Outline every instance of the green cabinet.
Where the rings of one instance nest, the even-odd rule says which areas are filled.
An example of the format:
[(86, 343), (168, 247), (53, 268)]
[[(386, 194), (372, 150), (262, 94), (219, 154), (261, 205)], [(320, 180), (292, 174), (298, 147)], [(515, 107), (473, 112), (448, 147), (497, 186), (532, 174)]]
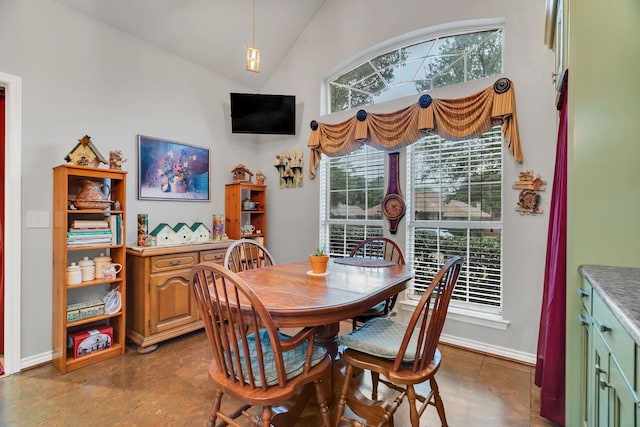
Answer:
[(585, 293), (578, 291), (584, 302), (588, 300), (592, 303), (590, 308), (583, 304), (583, 311), (580, 317), (580, 322), (587, 331), (583, 333), (583, 350), (580, 364), (583, 374), (581, 392), (581, 417), (584, 425), (590, 427), (640, 427), (639, 407), (637, 378), (639, 369), (637, 345), (599, 295), (591, 290), (589, 283), (585, 279), (581, 288)]
[(581, 326), (580, 355), (579, 363), (581, 375), (580, 388), (580, 414), (582, 425), (590, 425), (589, 420), (593, 418), (590, 413), (591, 407), (591, 402), (594, 402), (595, 376), (593, 373), (593, 365), (592, 344), (593, 340), (592, 331), (592, 288), (585, 279), (578, 289), (578, 296), (580, 300), (581, 310), (578, 319)]

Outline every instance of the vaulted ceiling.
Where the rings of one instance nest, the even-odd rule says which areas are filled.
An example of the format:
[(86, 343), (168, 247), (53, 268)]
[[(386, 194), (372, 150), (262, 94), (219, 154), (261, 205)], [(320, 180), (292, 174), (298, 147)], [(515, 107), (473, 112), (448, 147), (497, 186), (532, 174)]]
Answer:
[(80, 13), (197, 64), (259, 92), (300, 35), (326, 0), (255, 0), (255, 46), (261, 50), (261, 72), (257, 74), (245, 71), (245, 48), (252, 43), (252, 0), (54, 0)]

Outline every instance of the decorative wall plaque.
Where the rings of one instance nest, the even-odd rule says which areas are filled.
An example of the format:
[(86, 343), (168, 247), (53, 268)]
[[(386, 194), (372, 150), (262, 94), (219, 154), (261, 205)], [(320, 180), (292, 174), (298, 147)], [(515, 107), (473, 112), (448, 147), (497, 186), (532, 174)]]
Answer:
[(539, 214), (543, 212), (540, 208), (540, 191), (543, 191), (546, 181), (543, 181), (539, 175), (534, 177), (532, 170), (528, 170), (520, 172), (518, 181), (513, 184), (513, 189), (520, 189), (516, 210), (522, 214)]

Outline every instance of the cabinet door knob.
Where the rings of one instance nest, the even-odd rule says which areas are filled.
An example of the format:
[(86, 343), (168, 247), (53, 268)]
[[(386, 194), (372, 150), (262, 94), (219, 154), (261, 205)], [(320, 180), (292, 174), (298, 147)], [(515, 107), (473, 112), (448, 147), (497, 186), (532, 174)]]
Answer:
[(599, 328), (601, 332), (608, 332), (612, 331), (612, 328), (604, 324), (600, 324)]
[(580, 314), (578, 314), (578, 319), (581, 326), (588, 326), (589, 324), (585, 317)]
[(579, 288), (578, 287), (577, 292), (580, 297), (585, 297), (589, 296), (589, 293), (584, 290), (585, 289)]

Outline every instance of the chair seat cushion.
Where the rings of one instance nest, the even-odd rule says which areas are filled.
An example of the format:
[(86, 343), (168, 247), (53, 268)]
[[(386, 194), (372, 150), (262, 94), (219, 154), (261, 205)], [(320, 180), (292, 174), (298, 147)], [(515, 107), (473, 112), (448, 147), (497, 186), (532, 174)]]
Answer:
[[(373, 318), (367, 322), (361, 327), (352, 332), (339, 336), (338, 341), (340, 344), (355, 350), (387, 359), (395, 359), (399, 351), (407, 327), (388, 318)], [(402, 362), (412, 362), (415, 358), (415, 350), (417, 346), (417, 337), (415, 333), (411, 338)]]
[[(293, 350), (283, 352), (283, 357), (287, 379), (291, 379), (303, 373), (308, 343), (304, 342)], [(266, 384), (270, 386), (278, 384), (277, 370), (276, 369), (273, 349), (267, 331), (263, 329), (258, 332), (259, 340), (261, 341), (265, 367)], [(257, 386), (263, 386), (258, 363), (258, 354), (256, 348), (256, 334), (253, 333), (247, 336), (247, 340), (253, 375)], [(326, 354), (326, 348), (315, 344), (311, 360), (311, 366), (315, 366), (322, 361)], [(285, 341), (291, 337), (278, 331), (280, 341)], [(245, 367), (245, 361), (244, 352), (240, 343), (241, 363)], [(245, 382), (249, 382), (247, 377), (245, 377)], [(235, 365), (233, 370), (237, 373)]]

